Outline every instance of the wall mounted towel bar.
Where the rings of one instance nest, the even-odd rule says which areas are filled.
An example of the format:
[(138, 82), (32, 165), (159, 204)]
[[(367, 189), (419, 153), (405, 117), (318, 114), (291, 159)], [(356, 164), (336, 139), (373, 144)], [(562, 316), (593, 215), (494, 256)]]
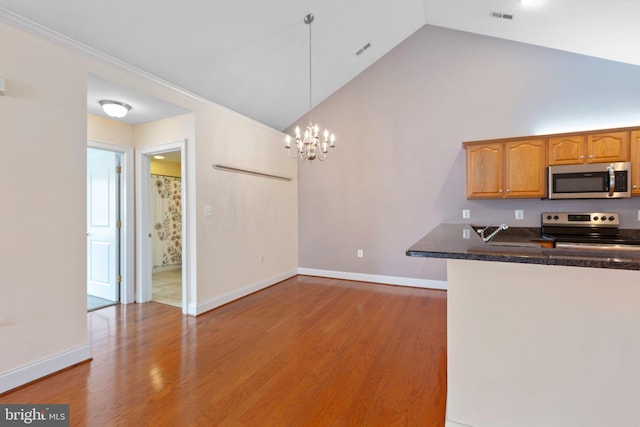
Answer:
[(230, 172), (245, 174), (267, 178), (276, 179), (286, 181), (291, 181), (292, 178), (275, 175), (244, 169), (222, 165), (220, 164), (214, 164), (212, 168), (219, 170)]

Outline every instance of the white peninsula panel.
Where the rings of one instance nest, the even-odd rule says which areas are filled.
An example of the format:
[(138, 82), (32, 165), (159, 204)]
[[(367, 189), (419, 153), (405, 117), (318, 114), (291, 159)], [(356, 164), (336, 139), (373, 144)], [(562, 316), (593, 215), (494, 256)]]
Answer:
[(448, 373), (447, 426), (496, 427), (537, 427), (544, 426), (581, 427), (619, 426), (630, 425), (640, 420), (640, 271), (448, 259)]

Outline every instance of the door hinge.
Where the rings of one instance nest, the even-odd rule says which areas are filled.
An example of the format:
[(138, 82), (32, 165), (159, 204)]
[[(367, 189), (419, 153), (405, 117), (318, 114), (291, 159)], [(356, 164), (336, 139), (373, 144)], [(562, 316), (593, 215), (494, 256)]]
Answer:
[(122, 227), (122, 221), (120, 220), (119, 219), (116, 223), (116, 227), (119, 229), (123, 228)]
[(116, 173), (120, 174), (121, 172), (122, 174), (122, 166), (116, 166)]
[(117, 283), (121, 283), (122, 279), (122, 276), (119, 274), (118, 274), (116, 279)]

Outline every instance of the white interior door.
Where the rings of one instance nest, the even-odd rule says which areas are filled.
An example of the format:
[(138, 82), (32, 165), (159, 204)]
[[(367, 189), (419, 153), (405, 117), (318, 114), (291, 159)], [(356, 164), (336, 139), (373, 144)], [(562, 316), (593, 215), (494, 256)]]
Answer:
[(114, 152), (92, 148), (88, 148), (87, 161), (87, 288), (88, 294), (113, 301), (118, 301), (119, 285), (118, 281), (119, 269), (118, 233), (119, 195), (119, 188), (117, 171), (119, 154)]

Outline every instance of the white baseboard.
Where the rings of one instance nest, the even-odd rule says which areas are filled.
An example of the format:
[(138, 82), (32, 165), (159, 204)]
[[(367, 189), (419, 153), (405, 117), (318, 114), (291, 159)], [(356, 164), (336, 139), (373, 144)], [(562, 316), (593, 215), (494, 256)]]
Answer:
[(294, 276), (298, 274), (297, 268), (257, 282), (245, 287), (222, 295), (210, 300), (197, 304), (189, 304), (187, 314), (194, 316), (196, 316), (211, 310), (235, 300), (246, 296)]
[(19, 368), (4, 372), (0, 374), (0, 394), (5, 392), (74, 365), (91, 359), (90, 345), (84, 345), (37, 361)]
[(445, 281), (392, 276), (386, 276), (358, 273), (304, 268), (298, 268), (298, 274), (305, 275), (325, 277), (348, 280), (361, 281), (394, 285), (445, 290), (447, 289), (447, 282)]
[(445, 425), (445, 427), (472, 427), (471, 425), (463, 424), (450, 420), (446, 420)]

